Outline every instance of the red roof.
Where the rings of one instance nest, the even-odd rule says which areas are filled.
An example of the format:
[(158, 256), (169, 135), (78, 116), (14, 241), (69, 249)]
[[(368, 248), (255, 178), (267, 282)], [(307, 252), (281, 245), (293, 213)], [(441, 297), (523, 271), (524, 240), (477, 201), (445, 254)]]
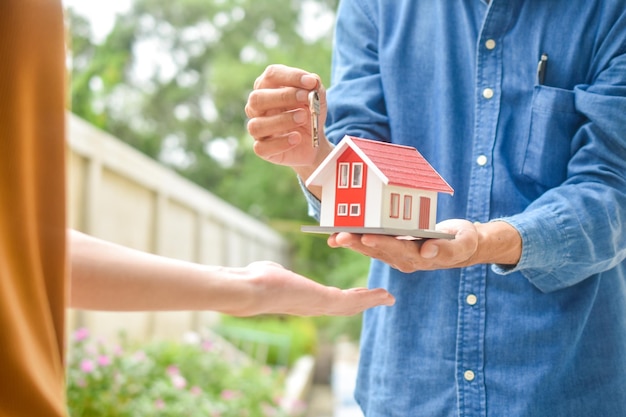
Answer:
[(415, 148), (402, 145), (393, 144), (350, 136), (350, 138), (355, 144), (388, 179), (390, 184), (426, 190), (453, 194), (454, 190), (450, 186)]

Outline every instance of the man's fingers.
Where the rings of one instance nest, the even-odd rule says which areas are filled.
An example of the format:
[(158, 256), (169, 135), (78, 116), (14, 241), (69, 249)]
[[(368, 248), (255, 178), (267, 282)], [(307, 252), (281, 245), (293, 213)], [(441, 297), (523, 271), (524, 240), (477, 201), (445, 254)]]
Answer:
[(309, 90), (317, 88), (318, 84), (320, 84), (319, 76), (300, 69), (278, 64), (273, 64), (268, 66), (262, 74), (255, 80), (254, 89), (275, 88), (287, 86), (297, 87), (307, 89)]
[(399, 271), (408, 273), (420, 270), (427, 270), (453, 268), (465, 265), (470, 257), (475, 253), (478, 244), (477, 233), (474, 227), (468, 222), (462, 222), (456, 230), (455, 239), (428, 239), (421, 241), (413, 241), (399, 240), (389, 236), (369, 234), (362, 235), (345, 233), (332, 234), (328, 239), (329, 246), (348, 248), (369, 257), (383, 261)]
[(468, 227), (466, 228), (458, 229), (455, 234), (455, 239), (448, 240), (446, 239), (434, 239), (425, 241), (420, 250), (420, 254), (427, 259), (433, 259), (438, 258), (438, 265), (442, 264), (447, 267), (453, 267), (464, 263), (476, 252), (478, 244), (477, 231), (473, 228)]
[(301, 88), (289, 87), (282, 87), (273, 89), (259, 89), (251, 91), (244, 109), (246, 114), (249, 118), (266, 116), (268, 111), (285, 111), (299, 107), (303, 108), (308, 106), (308, 95), (309, 91)]
[(248, 121), (247, 128), (250, 135), (256, 139), (260, 139), (274, 136), (290, 132), (308, 124), (308, 115), (305, 109), (298, 109), (292, 111), (284, 112), (264, 117), (259, 117), (253, 118)]
[(280, 163), (280, 161), (276, 161), (276, 158), (295, 147), (300, 141), (300, 136), (295, 133), (288, 133), (290, 134), (277, 135), (260, 140), (255, 140), (253, 147), (255, 154), (263, 159), (276, 163)]

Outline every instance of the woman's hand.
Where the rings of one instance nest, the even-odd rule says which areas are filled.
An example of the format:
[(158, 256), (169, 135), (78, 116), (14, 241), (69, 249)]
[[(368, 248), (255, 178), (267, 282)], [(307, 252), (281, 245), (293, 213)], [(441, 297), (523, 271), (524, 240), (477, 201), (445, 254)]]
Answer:
[(384, 289), (351, 288), (343, 290), (335, 287), (325, 286), (295, 273), (273, 262), (263, 261), (252, 263), (239, 271), (243, 279), (251, 284), (251, 295), (250, 302), (233, 305), (234, 310), (226, 312), (233, 315), (244, 316), (272, 313), (304, 316), (337, 315), (342, 316), (353, 315), (361, 312), (366, 309), (381, 305), (390, 306), (395, 303), (395, 298)]

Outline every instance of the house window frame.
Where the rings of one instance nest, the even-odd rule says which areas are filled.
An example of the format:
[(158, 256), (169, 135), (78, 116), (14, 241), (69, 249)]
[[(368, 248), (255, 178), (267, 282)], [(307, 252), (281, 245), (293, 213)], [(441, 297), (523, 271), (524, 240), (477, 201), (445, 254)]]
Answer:
[(361, 204), (357, 203), (352, 203), (354, 204), (350, 204), (349, 212), (349, 216), (354, 217), (359, 217), (361, 214)]
[(341, 203), (337, 204), (337, 216), (348, 216), (348, 204), (346, 203)]
[[(363, 163), (361, 162), (355, 162), (352, 164), (351, 183), (351, 187), (354, 188), (362, 188), (363, 184)], [(358, 170), (358, 175), (357, 173)]]
[(405, 194), (403, 200), (403, 219), (406, 220), (411, 220), (412, 218), (412, 208), (413, 196), (409, 194)]
[(400, 202), (400, 194), (398, 193), (390, 193), (390, 212), (389, 214), (390, 218), (399, 218)]
[(346, 162), (340, 162), (338, 165), (338, 169), (337, 188), (348, 188), (350, 183), (349, 184), (350, 176), (350, 164)]

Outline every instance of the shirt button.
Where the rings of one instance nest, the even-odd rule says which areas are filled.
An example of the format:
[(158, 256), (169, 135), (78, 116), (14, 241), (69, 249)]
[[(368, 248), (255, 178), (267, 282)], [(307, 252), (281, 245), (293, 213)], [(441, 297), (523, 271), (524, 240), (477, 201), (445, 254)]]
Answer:
[(481, 155), (477, 157), (476, 162), (479, 166), (483, 166), (487, 164), (488, 159), (487, 156), (483, 155)]
[(491, 39), (489, 39), (485, 42), (485, 46), (488, 50), (492, 50), (495, 48), (496, 44), (495, 40)]
[(490, 99), (494, 96), (494, 92), (493, 89), (489, 88), (485, 88), (482, 93), (482, 94), (485, 99)]
[(469, 294), (466, 298), (466, 301), (468, 305), (473, 306), (477, 303), (477, 296), (473, 294)]
[(475, 378), (475, 374), (474, 372), (470, 370), (466, 370), (464, 373), (464, 377), (466, 381), (470, 382), (474, 380)]

